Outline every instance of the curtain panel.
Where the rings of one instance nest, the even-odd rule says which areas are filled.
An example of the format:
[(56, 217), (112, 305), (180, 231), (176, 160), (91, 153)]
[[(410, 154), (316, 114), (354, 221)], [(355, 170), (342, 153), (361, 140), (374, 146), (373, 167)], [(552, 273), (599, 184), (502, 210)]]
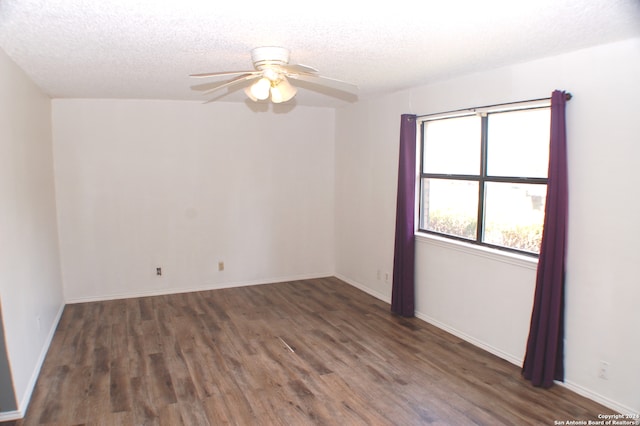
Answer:
[(391, 311), (399, 316), (410, 317), (414, 316), (415, 305), (414, 296), (414, 255), (415, 251), (414, 240), (416, 169), (416, 115), (404, 114), (401, 116), (400, 137), (397, 200), (393, 277)]
[(528, 339), (522, 371), (523, 376), (535, 386), (546, 388), (552, 386), (554, 380), (564, 381), (564, 312), (565, 254), (567, 227), (568, 205), (567, 155), (566, 138), (565, 109), (567, 96), (565, 92), (556, 90), (551, 96), (551, 118), (549, 166), (545, 218), (537, 271), (535, 293)]

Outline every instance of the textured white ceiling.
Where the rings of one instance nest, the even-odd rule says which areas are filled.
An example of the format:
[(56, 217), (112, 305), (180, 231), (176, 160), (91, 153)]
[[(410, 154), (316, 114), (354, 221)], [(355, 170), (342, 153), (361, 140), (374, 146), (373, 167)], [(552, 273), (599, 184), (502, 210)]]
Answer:
[[(488, 69), (627, 38), (640, 36), (640, 0), (463, 0), (371, 2), (332, 1), (314, 2), (282, 0), (278, 2), (189, 0), (0, 0), (0, 46), (51, 98), (120, 98), (205, 100), (190, 86), (204, 82), (187, 77), (192, 73), (252, 69), (250, 49), (271, 44), (291, 49), (291, 63), (300, 63), (316, 67), (322, 75), (352, 82), (360, 87), (359, 100), (459, 74)], [(299, 105), (338, 106), (344, 99), (301, 87), (295, 100)], [(223, 97), (219, 101), (245, 99), (241, 90)]]

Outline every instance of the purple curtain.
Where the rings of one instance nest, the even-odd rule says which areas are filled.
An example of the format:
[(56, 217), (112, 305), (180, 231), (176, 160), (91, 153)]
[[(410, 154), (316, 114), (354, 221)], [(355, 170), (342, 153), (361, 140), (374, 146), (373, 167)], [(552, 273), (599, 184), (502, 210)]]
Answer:
[(527, 345), (522, 372), (523, 376), (535, 386), (550, 387), (555, 380), (564, 381), (564, 299), (565, 253), (568, 205), (567, 160), (565, 116), (566, 92), (555, 90), (551, 98), (551, 125), (548, 181), (544, 227), (538, 263), (535, 296)]
[(391, 312), (406, 317), (414, 317), (414, 225), (416, 170), (416, 115), (404, 114), (401, 117), (398, 180), (395, 239), (393, 278)]

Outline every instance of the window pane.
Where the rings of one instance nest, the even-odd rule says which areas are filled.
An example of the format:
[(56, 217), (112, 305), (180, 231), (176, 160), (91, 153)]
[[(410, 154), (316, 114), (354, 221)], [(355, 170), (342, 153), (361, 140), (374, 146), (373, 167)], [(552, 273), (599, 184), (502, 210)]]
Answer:
[(543, 227), (547, 185), (503, 183), (487, 182), (485, 188), (485, 209), (483, 242), (496, 245), (525, 251), (533, 253), (539, 253)]
[(478, 175), (480, 171), (481, 121), (480, 116), (470, 116), (424, 122), (424, 141), (423, 164), (425, 173)]
[(420, 225), (422, 229), (474, 240), (476, 239), (477, 225), (478, 191), (478, 182), (472, 181), (437, 179), (423, 179), (421, 199), (421, 221)]
[(493, 176), (536, 177), (547, 178), (550, 130), (550, 108), (545, 108), (489, 114), (488, 120), (487, 175)]

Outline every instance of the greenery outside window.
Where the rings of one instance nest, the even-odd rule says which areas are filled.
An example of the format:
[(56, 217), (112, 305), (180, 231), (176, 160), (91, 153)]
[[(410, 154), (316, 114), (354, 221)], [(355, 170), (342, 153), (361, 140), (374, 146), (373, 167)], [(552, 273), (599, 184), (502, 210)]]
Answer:
[(545, 210), (549, 148), (550, 108), (547, 101), (544, 105), (511, 105), (499, 108), (423, 117), (420, 121), (419, 231), (493, 247), (535, 255), (539, 253)]

